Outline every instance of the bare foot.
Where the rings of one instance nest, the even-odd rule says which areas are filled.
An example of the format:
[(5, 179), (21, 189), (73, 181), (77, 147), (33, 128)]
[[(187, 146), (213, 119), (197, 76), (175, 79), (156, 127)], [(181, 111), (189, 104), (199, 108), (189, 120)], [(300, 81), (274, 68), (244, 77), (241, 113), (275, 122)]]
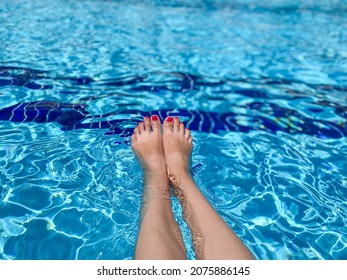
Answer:
[(191, 179), (190, 166), (190, 160), (192, 149), (192, 137), (189, 130), (184, 127), (183, 123), (180, 122), (178, 117), (167, 117), (164, 122), (163, 127), (164, 127), (163, 144), (164, 149), (167, 172), (171, 182), (174, 186), (178, 186), (178, 181), (182, 181), (184, 179)]
[(148, 116), (144, 118), (144, 122), (140, 122), (138, 126), (134, 129), (134, 133), (131, 138), (131, 147), (135, 154), (144, 172), (145, 179), (148, 179), (149, 176), (166, 177), (165, 157), (164, 155), (162, 135), (161, 128), (161, 124), (158, 116), (155, 115), (151, 117), (151, 120)]
[(158, 116), (152, 116), (151, 119), (147, 118), (135, 128), (132, 137), (132, 148), (144, 172), (144, 186), (143, 199), (141, 209), (141, 220), (139, 234), (137, 241), (135, 253), (136, 259), (186, 259), (186, 251), (180, 229), (175, 220), (171, 205), (169, 180), (167, 176), (165, 159), (163, 145), (163, 137), (161, 129), (161, 124)]

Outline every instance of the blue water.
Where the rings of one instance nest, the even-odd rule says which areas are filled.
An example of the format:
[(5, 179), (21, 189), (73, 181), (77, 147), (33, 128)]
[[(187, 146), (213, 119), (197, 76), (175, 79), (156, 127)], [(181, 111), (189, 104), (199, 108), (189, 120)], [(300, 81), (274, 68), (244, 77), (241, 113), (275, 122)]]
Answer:
[[(225, 1), (178, 1), (77, 1), (68, 0), (46, 1), (2, 0), (0, 9), (0, 259), (132, 259), (138, 231), (142, 189), (142, 172), (129, 146), (131, 131), (144, 116), (155, 112), (162, 118), (178, 115), (191, 130), (194, 140), (192, 167), (195, 181), (218, 212), (259, 259), (347, 259), (347, 37), (347, 1)], [(183, 232), (190, 260), (194, 258), (189, 231), (181, 216), (180, 204), (173, 198), (174, 214)]]

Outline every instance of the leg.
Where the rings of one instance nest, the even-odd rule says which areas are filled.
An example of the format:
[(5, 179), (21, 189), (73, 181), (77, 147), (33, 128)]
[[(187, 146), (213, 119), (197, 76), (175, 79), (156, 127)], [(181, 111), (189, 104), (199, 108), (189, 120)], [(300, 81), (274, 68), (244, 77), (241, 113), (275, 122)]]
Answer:
[(191, 231), (195, 251), (197, 259), (254, 259), (254, 256), (213, 208), (201, 193), (191, 177), (190, 170), (190, 158), (192, 150), (192, 137), (189, 130), (185, 128), (178, 118), (173, 119), (169, 117), (164, 121), (164, 130), (163, 143), (167, 170), (170, 180), (181, 203), (183, 208), (183, 215)]
[(132, 136), (132, 148), (144, 172), (144, 190), (142, 207), (141, 212), (141, 224), (135, 252), (135, 259), (185, 259), (186, 255), (185, 248), (179, 227), (176, 222), (171, 207), (169, 185), (169, 181), (167, 177), (162, 141), (161, 125), (157, 116), (152, 116), (151, 120), (147, 117), (136, 127)]

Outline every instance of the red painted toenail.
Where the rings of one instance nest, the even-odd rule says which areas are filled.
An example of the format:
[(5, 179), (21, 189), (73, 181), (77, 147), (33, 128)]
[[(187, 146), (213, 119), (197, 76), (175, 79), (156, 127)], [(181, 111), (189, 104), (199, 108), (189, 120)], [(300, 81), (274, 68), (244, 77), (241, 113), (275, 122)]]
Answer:
[(167, 120), (167, 122), (172, 122), (173, 120), (173, 118), (172, 117), (168, 117)]
[(176, 117), (174, 118), (177, 120), (180, 118)]
[(144, 119), (146, 120), (150, 117), (147, 116), (145, 116)]
[(151, 119), (154, 121), (157, 121), (158, 120), (158, 116), (154, 115), (152, 117), (151, 115)]

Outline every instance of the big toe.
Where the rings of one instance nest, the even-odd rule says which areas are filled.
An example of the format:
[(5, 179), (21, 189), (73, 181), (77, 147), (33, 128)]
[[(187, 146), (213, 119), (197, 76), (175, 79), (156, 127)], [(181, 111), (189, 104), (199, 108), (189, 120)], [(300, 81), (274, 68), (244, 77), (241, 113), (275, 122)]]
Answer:
[(164, 124), (164, 134), (167, 133), (172, 132), (173, 130), (174, 121), (173, 117), (167, 117), (164, 121), (163, 126)]
[(151, 118), (151, 124), (152, 130), (156, 132), (160, 132), (161, 130), (161, 125), (159, 117), (156, 115), (152, 115)]

